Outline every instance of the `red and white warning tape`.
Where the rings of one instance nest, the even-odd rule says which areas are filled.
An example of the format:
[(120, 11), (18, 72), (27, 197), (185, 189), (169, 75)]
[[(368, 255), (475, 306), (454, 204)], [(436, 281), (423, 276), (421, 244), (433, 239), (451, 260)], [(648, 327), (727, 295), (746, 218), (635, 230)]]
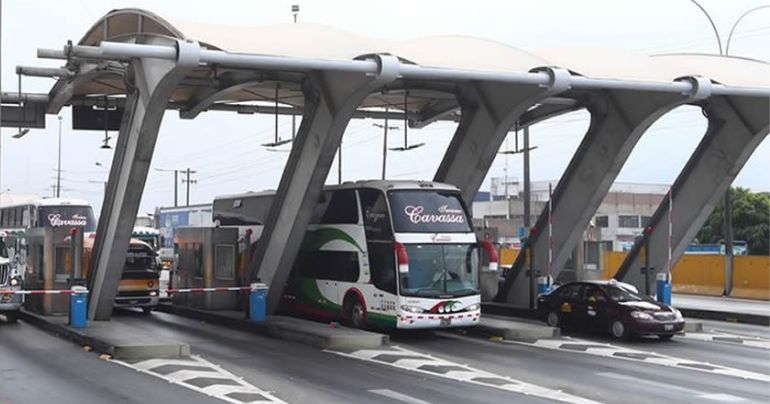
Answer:
[(53, 294), (63, 294), (67, 295), (75, 293), (80, 294), (87, 294), (89, 291), (75, 291), (68, 289), (63, 289), (59, 290), (0, 290), (0, 295), (7, 295), (11, 294), (16, 295), (16, 294), (25, 295), (30, 295)]
[[(244, 286), (242, 287), (222, 287), (200, 288), (163, 289), (159, 292), (174, 293), (196, 293), (209, 292), (232, 291), (251, 291), (251, 286)], [(64, 294), (66, 295), (75, 293), (69, 289), (62, 289), (60, 290), (0, 290), (0, 295), (17, 294), (28, 295), (51, 294)], [(89, 292), (86, 291), (76, 292), (81, 294)]]
[(172, 293), (197, 293), (206, 292), (229, 291), (250, 291), (252, 287), (248, 286), (241, 287), (222, 287), (200, 288), (189, 288), (171, 289), (161, 290), (161, 292)]

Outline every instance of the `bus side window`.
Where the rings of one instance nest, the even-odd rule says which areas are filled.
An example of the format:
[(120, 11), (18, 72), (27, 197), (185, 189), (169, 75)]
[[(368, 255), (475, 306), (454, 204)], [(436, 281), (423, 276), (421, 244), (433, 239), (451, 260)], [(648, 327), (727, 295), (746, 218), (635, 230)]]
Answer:
[(389, 293), (396, 294), (396, 266), (393, 245), (389, 242), (369, 242), (367, 244), (369, 263), (371, 275), (371, 282), (376, 288)]
[(392, 241), (393, 237), (387, 205), (384, 193), (378, 190), (365, 188), (359, 190), (361, 201), (365, 234), (368, 241), (376, 240), (383, 241)]
[(331, 192), (331, 197), (320, 222), (324, 224), (358, 224), (358, 211), (355, 190), (339, 190)]

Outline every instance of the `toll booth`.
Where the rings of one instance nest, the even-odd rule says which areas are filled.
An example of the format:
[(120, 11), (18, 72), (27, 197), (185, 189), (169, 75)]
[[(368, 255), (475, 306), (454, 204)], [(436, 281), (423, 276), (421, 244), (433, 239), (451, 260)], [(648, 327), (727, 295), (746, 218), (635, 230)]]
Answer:
[[(59, 290), (68, 289), (75, 284), (82, 283), (83, 227), (46, 227), (29, 228), (26, 233), (27, 254), (25, 280), (25, 290)], [(47, 315), (64, 315), (69, 313), (69, 296), (64, 294), (33, 294), (26, 297), (24, 305), (26, 309), (32, 311)]]
[[(179, 260), (173, 282), (174, 289), (225, 287), (231, 287), (240, 286), (237, 272), (239, 251), (238, 236), (238, 229), (234, 228), (206, 227), (184, 227), (176, 229), (175, 240)], [(240, 292), (207, 292), (203, 293), (175, 293), (172, 299), (174, 305), (181, 305), (210, 310), (218, 310), (239, 309), (241, 304)]]

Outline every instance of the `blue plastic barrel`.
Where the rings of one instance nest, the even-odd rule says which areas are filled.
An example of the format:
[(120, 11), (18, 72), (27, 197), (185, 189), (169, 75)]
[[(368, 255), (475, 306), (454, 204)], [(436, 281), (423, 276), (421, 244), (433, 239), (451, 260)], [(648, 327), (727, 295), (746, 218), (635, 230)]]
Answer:
[(671, 304), (671, 284), (669, 281), (666, 273), (658, 273), (656, 276), (656, 281), (657, 301), (664, 304), (669, 305)]
[(88, 293), (87, 288), (80, 286), (73, 286), (71, 289), (72, 292), (70, 296), (70, 312), (69, 323), (72, 328), (85, 328), (87, 324), (87, 311)]
[(543, 277), (538, 277), (538, 294), (545, 294), (549, 292), (550, 292), (552, 284), (552, 278), (548, 276), (541, 276)]
[(249, 315), (251, 320), (257, 322), (264, 322), (266, 317), (267, 299), (267, 293), (268, 289), (266, 285), (262, 283), (251, 283), (250, 300), (250, 308)]

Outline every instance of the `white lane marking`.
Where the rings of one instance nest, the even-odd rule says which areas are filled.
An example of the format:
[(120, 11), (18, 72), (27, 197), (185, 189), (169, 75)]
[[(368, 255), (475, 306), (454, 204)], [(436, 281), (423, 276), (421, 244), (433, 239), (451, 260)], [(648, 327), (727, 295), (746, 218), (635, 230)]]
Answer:
[[(134, 363), (130, 363), (115, 359), (109, 361), (167, 381), (211, 397), (235, 404), (242, 404), (249, 401), (228, 397), (228, 394), (241, 394), (245, 397), (254, 396), (253, 402), (286, 403), (270, 393), (248, 383), (239, 377), (217, 365), (197, 356), (191, 356), (190, 359), (149, 359)], [(190, 382), (199, 378), (225, 379), (227, 384), (213, 384), (201, 387)], [(165, 366), (183, 366), (196, 368), (195, 370), (187, 369), (181, 369), (163, 374), (155, 371)]]
[(654, 381), (637, 377), (610, 372), (599, 372), (595, 374), (601, 377), (605, 377), (631, 383), (632, 384), (642, 384), (661, 389), (661, 391), (678, 391), (691, 396), (695, 396), (710, 400), (723, 401), (716, 396), (723, 398), (729, 396), (733, 402), (745, 401), (747, 399), (727, 394), (719, 394), (705, 393), (701, 390), (682, 387), (677, 385)]
[(696, 397), (700, 398), (717, 401), (726, 402), (737, 402), (746, 401), (746, 399), (728, 394), (722, 393), (716, 394), (701, 394)]
[(680, 338), (691, 339), (702, 341), (725, 343), (760, 348), (770, 350), (770, 340), (757, 337), (750, 337), (741, 335), (717, 332), (689, 332), (684, 335), (680, 336)]
[(410, 404), (430, 404), (429, 402), (413, 397), (407, 395), (402, 393), (387, 389), (374, 389), (370, 390), (367, 390), (371, 393), (394, 399), (398, 401)]
[[(578, 339), (570, 337), (565, 337), (560, 339), (541, 339), (530, 342), (507, 340), (500, 341), (503, 343), (537, 347), (545, 349), (619, 359), (691, 370), (766, 382), (770, 382), (770, 375), (716, 365), (706, 362), (701, 362), (633, 349), (621, 347), (604, 343)], [(586, 346), (581, 349), (569, 349), (568, 346)]]
[[(369, 350), (365, 349), (352, 352), (341, 352), (330, 350), (324, 350), (334, 354), (402, 369), (441, 378), (470, 383), (487, 387), (564, 402), (584, 404), (596, 404), (600, 402), (569, 394), (561, 391), (540, 386), (502, 376), (467, 366), (402, 348), (394, 345), (390, 350)], [(448, 368), (445, 372), (420, 369), (424, 366), (431, 366), (435, 369)], [(380, 355), (387, 355), (391, 357), (387, 360), (379, 360), (375, 358)]]

